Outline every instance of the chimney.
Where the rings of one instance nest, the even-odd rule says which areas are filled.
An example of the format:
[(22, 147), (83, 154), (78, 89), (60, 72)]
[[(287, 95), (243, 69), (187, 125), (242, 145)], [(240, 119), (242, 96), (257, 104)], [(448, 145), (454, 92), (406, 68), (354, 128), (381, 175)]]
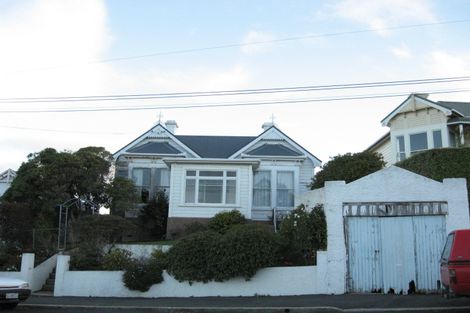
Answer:
[(173, 134), (175, 134), (176, 130), (177, 127), (178, 129), (178, 126), (175, 120), (168, 120), (165, 122), (165, 126), (167, 130)]
[(264, 132), (265, 131), (271, 127), (274, 126), (278, 126), (273, 122), (266, 122), (262, 124), (262, 128)]

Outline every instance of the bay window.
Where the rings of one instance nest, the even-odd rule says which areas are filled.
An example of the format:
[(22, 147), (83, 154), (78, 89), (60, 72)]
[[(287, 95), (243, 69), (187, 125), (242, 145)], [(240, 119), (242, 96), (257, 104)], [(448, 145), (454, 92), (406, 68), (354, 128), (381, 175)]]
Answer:
[(254, 173), (253, 192), (253, 205), (256, 207), (271, 207), (271, 171), (258, 171)]
[(185, 203), (196, 204), (236, 204), (237, 186), (237, 172), (229, 170), (187, 170), (185, 180)]
[(170, 170), (167, 168), (133, 168), (131, 172), (131, 177), (136, 187), (137, 191), (141, 197), (141, 202), (145, 203), (149, 200), (154, 197), (157, 191), (164, 191), (168, 196), (170, 185)]
[(258, 208), (270, 208), (274, 207), (281, 208), (294, 208), (295, 182), (295, 178), (294, 171), (268, 170), (255, 171), (253, 178), (253, 207)]
[(277, 207), (294, 207), (294, 173), (291, 171), (277, 171), (277, 182), (276, 199), (276, 203)]
[(428, 148), (427, 133), (425, 132), (421, 132), (423, 133), (411, 134), (410, 135), (410, 154), (413, 155), (421, 151), (429, 149)]

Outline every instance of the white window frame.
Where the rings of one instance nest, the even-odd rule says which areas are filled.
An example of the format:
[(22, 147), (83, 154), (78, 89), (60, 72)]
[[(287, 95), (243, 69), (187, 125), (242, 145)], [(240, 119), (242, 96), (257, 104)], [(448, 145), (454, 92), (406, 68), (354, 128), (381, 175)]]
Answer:
[[(411, 157), (412, 153), (418, 153), (429, 150), (430, 148), (430, 142), (431, 142), (429, 137), (431, 136), (432, 139), (432, 131), (429, 131), (425, 130), (427, 131), (413, 132), (408, 134), (409, 144), (409, 154)], [(411, 136), (416, 135), (422, 135), (420, 134), (424, 134), (426, 139), (426, 148), (424, 149), (415, 150), (411, 151)]]
[[(183, 198), (183, 205), (200, 206), (218, 206), (231, 207), (239, 205), (239, 186), (240, 174), (237, 169), (218, 169), (196, 168), (183, 168), (184, 174), (184, 185), (182, 189)], [(213, 203), (199, 202), (199, 179), (210, 180), (222, 180), (222, 203)], [(195, 179), (195, 189), (194, 202), (186, 202), (186, 185), (188, 179)], [(227, 181), (235, 181), (235, 203), (226, 203)], [(223, 176), (201, 176), (200, 173), (202, 171), (223, 172)], [(235, 172), (236, 176), (232, 177), (227, 176), (227, 172)], [(189, 171), (195, 171), (195, 176), (188, 176), (187, 173)]]
[[(290, 209), (295, 208), (295, 202), (298, 197), (299, 191), (299, 168), (295, 166), (261, 166), (255, 170), (258, 171), (270, 171), (271, 175), (271, 206), (257, 207), (252, 204), (253, 209), (263, 210), (270, 209), (275, 207), (281, 209)], [(293, 172), (294, 186), (294, 207), (277, 207), (277, 172)], [(252, 191), (253, 196), (253, 178), (251, 183)], [(253, 204), (253, 198), (252, 201)]]
[[(150, 171), (150, 180), (149, 193), (153, 192), (152, 191), (152, 189), (158, 190), (157, 187), (156, 177), (155, 177), (157, 168), (158, 169), (165, 169), (169, 171), (169, 183), (168, 190), (166, 190), (166, 192), (169, 197), (169, 193), (171, 188), (171, 168), (170, 168), (163, 163), (158, 164), (146, 163), (135, 162), (135, 163), (130, 164), (128, 170), (128, 177), (126, 177), (132, 181), (133, 181), (133, 170), (136, 169), (149, 169)], [(149, 194), (149, 201), (150, 199), (151, 194)], [(141, 189), (139, 189), (140, 193)], [(140, 186), (135, 186), (138, 187)]]

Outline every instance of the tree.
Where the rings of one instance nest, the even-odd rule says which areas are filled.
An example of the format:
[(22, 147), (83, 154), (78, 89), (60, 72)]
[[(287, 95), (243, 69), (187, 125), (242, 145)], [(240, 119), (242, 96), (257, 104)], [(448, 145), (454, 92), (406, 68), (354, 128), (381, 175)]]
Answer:
[(309, 186), (312, 189), (320, 188), (323, 187), (326, 181), (343, 180), (347, 183), (351, 182), (374, 172), (384, 168), (385, 164), (381, 155), (377, 153), (365, 151), (353, 154), (349, 153), (342, 155), (338, 155), (334, 157), (322, 167), (321, 171), (315, 174)]
[(141, 209), (141, 213), (139, 217), (142, 225), (143, 230), (153, 238), (151, 239), (162, 239), (166, 233), (166, 229), (168, 216), (168, 206), (169, 208), (168, 198), (164, 191), (159, 190), (156, 194), (155, 198), (151, 199), (147, 205)]
[(108, 197), (108, 201), (107, 206), (109, 207), (111, 215), (116, 215), (124, 217), (126, 209), (132, 208), (137, 201), (138, 196), (133, 181), (125, 178), (117, 177), (108, 184), (106, 189), (106, 193)]
[[(110, 168), (112, 164), (112, 155), (102, 147), (84, 147), (75, 152), (65, 151), (59, 152), (52, 148), (47, 148), (39, 152), (28, 155), (28, 160), (21, 165), (13, 182), (2, 198), (2, 204), (20, 204), (28, 208), (29, 217), (33, 222), (32, 227), (38, 229), (49, 229), (57, 227), (58, 223), (57, 212), (57, 205), (77, 197), (93, 202), (98, 206), (107, 206), (119, 211), (134, 199), (134, 189), (131, 182), (116, 181), (110, 181)], [(72, 221), (87, 213), (87, 206), (74, 205), (69, 208), (69, 217)]]

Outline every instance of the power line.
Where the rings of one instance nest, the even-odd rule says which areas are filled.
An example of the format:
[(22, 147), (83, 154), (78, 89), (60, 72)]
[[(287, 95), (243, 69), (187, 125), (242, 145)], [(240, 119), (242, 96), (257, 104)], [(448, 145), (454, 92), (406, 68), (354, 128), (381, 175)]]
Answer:
[[(380, 31), (395, 30), (400, 30), (424, 27), (438, 25), (465, 23), (470, 22), (470, 19), (461, 19), (457, 20), (439, 21), (435, 22), (416, 24), (377, 28), (371, 28), (358, 30), (337, 32), (301, 36), (289, 37), (277, 39), (240, 43), (236, 43), (204, 47), (165, 51), (131, 56), (111, 58), (96, 60), (86, 62), (82, 64), (94, 64), (124, 61), (162, 56), (191, 53), (198, 52), (231, 48), (272, 43), (278, 43), (308, 39), (358, 34)], [(46, 67), (29, 70), (25, 70), (10, 72), (8, 73), (16, 73), (45, 70), (51, 70), (70, 66), (72, 65), (57, 65), (55, 66)]]
[[(32, 110), (1, 110), (0, 113), (8, 114), (11, 113), (17, 114), (24, 113), (67, 113), (90, 112), (102, 112), (125, 111), (138, 111), (164, 109), (168, 110), (173, 109), (207, 108), (236, 107), (256, 106), (280, 104), (310, 103), (317, 102), (326, 102), (350, 100), (375, 99), (380, 98), (401, 97), (409, 95), (409, 92), (403, 92), (401, 93), (365, 95), (357, 95), (323, 98), (299, 99), (276, 100), (252, 102), (224, 103), (214, 104), (179, 104), (167, 106), (151, 106), (111, 108), (108, 107), (94, 108), (52, 109)], [(453, 90), (421, 91), (417, 93), (442, 94), (464, 92), (469, 92), (470, 89), (455, 89)]]
[(87, 131), (69, 130), (54, 129), (36, 128), (24, 127), (5, 125), (0, 125), (0, 128), (12, 129), (25, 130), (31, 130), (48, 132), (67, 133), (89, 134), (98, 135), (123, 135), (126, 133), (118, 132), (108, 132), (110, 133), (102, 132), (93, 132), (89, 131), (88, 133)]
[(157, 99), (180, 98), (208, 97), (219, 96), (249, 95), (258, 94), (287, 93), (317, 91), (325, 91), (351, 89), (373, 88), (382, 87), (390, 87), (410, 85), (435, 84), (466, 81), (470, 81), (470, 76), (460, 76), (456, 77), (448, 77), (404, 80), (369, 82), (323, 85), (266, 88), (254, 89), (245, 89), (210, 91), (179, 92), (165, 93), (149, 93), (135, 94), (113, 95), (75, 96), (53, 97), (46, 97), (0, 98), (0, 103), (42, 103), (65, 102), (116, 101), (119, 100), (140, 100)]

